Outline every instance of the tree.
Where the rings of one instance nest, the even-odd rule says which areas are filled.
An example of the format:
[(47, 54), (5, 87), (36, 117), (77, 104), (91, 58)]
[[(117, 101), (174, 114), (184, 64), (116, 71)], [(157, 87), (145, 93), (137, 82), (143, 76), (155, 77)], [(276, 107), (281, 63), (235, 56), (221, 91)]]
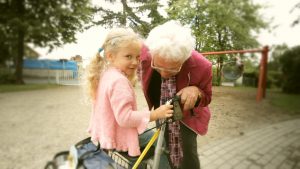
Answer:
[(10, 50), (9, 44), (7, 40), (9, 38), (5, 35), (5, 31), (3, 27), (0, 27), (0, 66), (4, 65), (6, 60), (8, 60), (10, 57), (9, 53), (10, 55), (9, 48)]
[(16, 83), (21, 84), (23, 83), (22, 73), (24, 52), (24, 45), (30, 43), (40, 47), (48, 47), (51, 51), (54, 47), (58, 47), (66, 43), (76, 42), (75, 36), (76, 32), (84, 30), (84, 25), (92, 20), (92, 16), (94, 11), (89, 1), (90, 0), (70, 0), (66, 1), (58, 0), (38, 0), (40, 1), (32, 0), (5, 0), (0, 2), (0, 36), (4, 38), (0, 40), (0, 44), (4, 44), (3, 50), (1, 47), (1, 54), (3, 53), (7, 56), (15, 58), (14, 59), (16, 70), (15, 69)]
[[(290, 13), (293, 13), (295, 10), (300, 9), (300, 2), (299, 2), (291, 9)], [(300, 20), (300, 15), (293, 21), (292, 26), (295, 26), (299, 24)]]
[(268, 77), (267, 77), (269, 85), (271, 86), (280, 88), (282, 84), (283, 75), (282, 72), (282, 66), (280, 62), (280, 58), (283, 54), (284, 52), (288, 50), (288, 46), (285, 44), (281, 44), (283, 45), (278, 45), (274, 46), (271, 55), (270, 60), (268, 64)]
[(278, 45), (274, 46), (274, 48), (271, 54), (270, 62), (268, 64), (268, 70), (280, 71), (281, 67), (280, 65), (280, 61), (279, 61), (281, 56), (282, 56), (284, 52), (288, 50), (288, 46), (285, 44), (281, 44), (283, 45)]
[(298, 94), (300, 93), (300, 52), (300, 46), (296, 46), (292, 48), (287, 50), (281, 55), (279, 60), (281, 64), (283, 78), (282, 79), (282, 88), (283, 92), (287, 93), (291, 93)]
[[(118, 11), (114, 11), (111, 9), (106, 9), (102, 7), (97, 8), (101, 19), (95, 23), (107, 27), (111, 27), (116, 25), (125, 25), (131, 27), (145, 36), (153, 27), (166, 21), (172, 19), (180, 20), (182, 23), (190, 26), (196, 38), (196, 50), (203, 51), (213, 51), (250, 48), (257, 47), (259, 44), (252, 32), (258, 32), (261, 28), (265, 28), (268, 24), (262, 20), (258, 13), (261, 6), (252, 4), (250, 0), (226, 0), (222, 1), (216, 0), (170, 0), (166, 1), (168, 5), (167, 12), (167, 16), (164, 16), (158, 12), (162, 7), (158, 0), (151, 0), (147, 1), (139, 0), (121, 0), (122, 10)], [(218, 62), (218, 76), (220, 82), (222, 63), (228, 59), (226, 55), (219, 57), (215, 57)], [(116, 2), (116, 0), (109, 0), (112, 2)]]
[[(158, 9), (163, 6), (159, 2), (159, 0), (150, 0), (146, 1), (142, 0), (121, 0), (122, 10), (120, 11), (116, 11), (112, 9), (108, 8), (100, 7), (97, 8), (97, 16), (100, 16), (100, 19), (94, 22), (94, 24), (103, 26), (107, 28), (111, 28), (111, 27), (120, 25), (121, 26), (129, 26), (142, 35), (146, 36), (152, 28), (161, 23), (165, 21), (165, 19), (158, 11)], [(113, 3), (116, 3), (116, 0), (108, 0)]]
[[(220, 51), (236, 49), (241, 49), (257, 47), (259, 44), (252, 32), (257, 32), (262, 28), (266, 28), (267, 23), (262, 20), (258, 13), (261, 6), (253, 4), (250, 0), (225, 0), (221, 1), (217, 0), (190, 0), (186, 1), (182, 0), (177, 1), (173, 0), (169, 4), (168, 14), (171, 18), (178, 19), (183, 23), (188, 25), (192, 28), (193, 32), (196, 37), (196, 49), (200, 51)], [(223, 62), (227, 60), (228, 56), (222, 55), (224, 56), (217, 56), (218, 68), (217, 74), (220, 84), (221, 78), (221, 74), (220, 70), (222, 69)]]

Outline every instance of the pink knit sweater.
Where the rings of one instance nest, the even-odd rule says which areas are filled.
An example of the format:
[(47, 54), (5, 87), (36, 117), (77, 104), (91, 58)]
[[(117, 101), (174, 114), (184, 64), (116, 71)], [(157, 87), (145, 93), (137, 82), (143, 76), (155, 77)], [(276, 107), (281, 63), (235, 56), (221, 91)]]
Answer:
[(97, 92), (97, 96), (94, 103), (88, 130), (91, 136), (92, 141), (100, 143), (101, 148), (106, 149), (115, 149), (118, 151), (128, 151), (129, 156), (135, 156), (140, 155), (140, 151), (138, 138), (138, 134), (142, 133), (147, 127), (147, 125), (150, 119), (150, 111), (147, 110), (143, 111), (137, 111), (137, 106), (136, 99), (133, 87), (130, 82), (122, 72), (115, 68), (110, 68), (104, 72), (101, 77)]

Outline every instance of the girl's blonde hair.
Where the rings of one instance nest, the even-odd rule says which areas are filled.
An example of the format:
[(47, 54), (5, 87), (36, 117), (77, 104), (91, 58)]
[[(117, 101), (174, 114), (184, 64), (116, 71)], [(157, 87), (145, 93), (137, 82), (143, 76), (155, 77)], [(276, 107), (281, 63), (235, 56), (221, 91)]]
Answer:
[[(140, 50), (142, 46), (142, 40), (138, 34), (134, 33), (132, 29), (128, 28), (114, 28), (108, 33), (104, 42), (102, 46), (97, 53), (92, 59), (87, 67), (86, 72), (86, 86), (88, 94), (89, 99), (93, 101), (96, 99), (96, 95), (99, 83), (100, 83), (100, 78), (103, 71), (107, 66), (108, 64), (105, 58), (106, 58), (106, 53), (116, 53), (119, 49), (123, 47), (127, 47), (130, 43), (132, 46), (132, 44), (136, 45), (137, 49)], [(135, 76), (133, 77), (128, 77), (131, 82), (135, 82), (136, 77)], [(103, 49), (103, 57), (99, 54)]]

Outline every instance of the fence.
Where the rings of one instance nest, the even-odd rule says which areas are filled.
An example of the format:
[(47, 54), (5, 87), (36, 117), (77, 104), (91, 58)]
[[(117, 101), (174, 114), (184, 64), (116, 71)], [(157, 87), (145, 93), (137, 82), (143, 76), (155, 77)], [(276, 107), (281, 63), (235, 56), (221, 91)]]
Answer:
[(23, 69), (23, 73), (25, 82), (30, 83), (49, 83), (53, 84), (70, 85), (78, 85), (81, 75), (82, 74), (78, 71), (70, 70), (61, 70), (41, 69)]
[(81, 63), (75, 62), (76, 61), (58, 60), (40, 60), (26, 59), (25, 61), (24, 59), (23, 71), (24, 79), (26, 83), (52, 83), (66, 85), (78, 85), (82, 73), (82, 68)]

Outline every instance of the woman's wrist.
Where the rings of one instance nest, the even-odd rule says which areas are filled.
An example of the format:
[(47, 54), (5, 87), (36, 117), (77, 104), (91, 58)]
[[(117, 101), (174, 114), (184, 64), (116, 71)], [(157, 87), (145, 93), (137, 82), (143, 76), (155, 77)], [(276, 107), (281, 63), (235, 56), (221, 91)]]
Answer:
[(156, 118), (157, 114), (156, 116), (156, 111), (154, 110), (153, 109), (150, 113), (150, 121), (154, 121), (157, 120), (157, 116)]

